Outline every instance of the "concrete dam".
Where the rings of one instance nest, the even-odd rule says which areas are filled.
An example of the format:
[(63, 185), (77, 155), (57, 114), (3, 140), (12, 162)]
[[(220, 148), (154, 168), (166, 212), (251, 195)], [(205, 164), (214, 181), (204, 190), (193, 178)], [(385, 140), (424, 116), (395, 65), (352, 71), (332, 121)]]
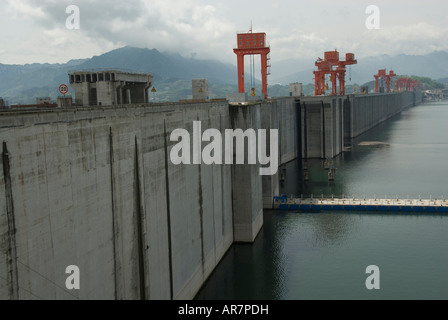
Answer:
[[(288, 97), (238, 104), (226, 101), (144, 104), (60, 108), (49, 110), (10, 111), (0, 112), (0, 138), (2, 158), (0, 173), (0, 299), (192, 299), (234, 242), (254, 242), (263, 224), (263, 208), (272, 209), (273, 199), (279, 192), (279, 175), (263, 176), (259, 174), (260, 164), (190, 164), (174, 165), (168, 157), (176, 142), (170, 141), (170, 134), (179, 127), (194, 135), (193, 123), (200, 120), (203, 130), (214, 128), (223, 134), (228, 129), (278, 129), (278, 164), (282, 165), (297, 158), (321, 158), (334, 157), (343, 152), (344, 140), (355, 137), (404, 109), (421, 102), (420, 92), (403, 93), (312, 97)], [(67, 290), (67, 266), (78, 266), (80, 275), (80, 290)]]

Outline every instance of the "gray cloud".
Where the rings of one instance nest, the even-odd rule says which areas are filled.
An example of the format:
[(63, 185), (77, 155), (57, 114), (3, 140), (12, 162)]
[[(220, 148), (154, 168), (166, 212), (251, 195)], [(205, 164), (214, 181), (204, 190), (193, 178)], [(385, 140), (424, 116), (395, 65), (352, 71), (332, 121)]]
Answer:
[[(57, 60), (61, 61), (101, 54), (114, 48), (126, 45), (178, 52), (187, 57), (197, 51), (197, 58), (212, 58), (235, 63), (235, 58), (232, 50), (235, 44), (235, 32), (247, 31), (252, 20), (254, 25), (254, 31), (265, 31), (270, 41), (273, 61), (291, 58), (316, 58), (325, 51), (337, 48), (342, 52), (356, 51), (357, 55), (412, 53), (419, 54), (437, 50), (448, 50), (448, 32), (446, 16), (439, 12), (448, 11), (448, 3), (444, 0), (434, 0), (440, 11), (425, 13), (426, 5), (418, 1), (402, 0), (392, 4), (387, 0), (376, 0), (377, 5), (381, 8), (381, 30), (367, 31), (364, 24), (366, 18), (365, 7), (371, 3), (367, 0), (345, 1), (323, 0), (308, 2), (285, 0), (274, 3), (264, 0), (257, 1), (163, 0), (97, 1), (77, 0), (64, 1), (56, 0), (8, 0), (6, 7), (11, 14), (8, 24), (13, 24), (15, 36), (5, 44), (5, 51), (2, 56), (12, 59), (28, 55), (27, 61)], [(79, 6), (81, 13), (81, 30), (74, 31), (65, 29), (66, 7), (73, 4)], [(19, 41), (21, 35), (26, 35), (27, 42)], [(2, 2), (0, 12), (6, 6)]]
[(115, 0), (111, 1), (90, 1), (84, 0), (72, 1), (54, 1), (50, 0), (40, 1), (37, 6), (32, 0), (21, 0), (23, 6), (36, 6), (35, 10), (44, 14), (30, 14), (27, 18), (33, 19), (40, 26), (47, 30), (65, 28), (65, 21), (68, 16), (65, 12), (67, 5), (72, 4), (79, 6), (81, 17), (81, 32), (91, 39), (99, 39), (116, 44), (125, 44), (135, 46), (142, 46), (157, 47), (163, 50), (191, 50), (195, 47), (205, 47), (209, 39), (220, 35), (223, 31), (227, 32), (231, 29), (229, 23), (219, 17), (212, 5), (196, 5), (194, 1), (144, 1), (140, 0), (122, 1)]

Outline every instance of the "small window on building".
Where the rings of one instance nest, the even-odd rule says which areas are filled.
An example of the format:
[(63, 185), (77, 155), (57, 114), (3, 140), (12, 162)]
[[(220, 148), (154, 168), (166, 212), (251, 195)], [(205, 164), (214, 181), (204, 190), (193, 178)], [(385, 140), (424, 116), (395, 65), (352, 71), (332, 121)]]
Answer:
[(105, 79), (106, 81), (110, 81), (110, 73), (106, 73), (105, 75)]
[(85, 82), (85, 74), (82, 74), (81, 77), (81, 82)]
[(80, 75), (76, 75), (75, 77), (76, 81), (76, 83), (80, 83), (81, 81), (81, 76)]
[(99, 76), (98, 80), (99, 78), (99, 81), (104, 81), (104, 74), (103, 73), (99, 73), (98, 76)]
[(261, 40), (260, 43), (260, 45), (263, 45), (263, 40)]
[(74, 83), (74, 75), (70, 75), (70, 83)]
[(111, 79), (113, 80), (111, 81), (115, 81), (115, 73), (110, 74), (112, 75)]
[(241, 42), (240, 40), (239, 45), (242, 46), (242, 41)]
[(242, 40), (242, 36), (240, 34), (239, 39), (240, 40)]
[(253, 45), (256, 45), (256, 41), (253, 41)]
[(256, 39), (256, 35), (253, 35), (253, 39)]
[(246, 45), (249, 45), (249, 43), (250, 42), (246, 41)]
[(91, 81), (92, 79), (91, 78), (91, 74), (87, 74), (86, 79), (87, 79), (87, 83), (88, 81), (89, 83), (93, 81)]
[(263, 35), (260, 35), (260, 39), (263, 39)]
[(92, 78), (93, 82), (97, 82), (98, 80), (97, 74), (93, 74), (93, 80)]
[(248, 34), (246, 37), (246, 40), (250, 39), (249, 38)]

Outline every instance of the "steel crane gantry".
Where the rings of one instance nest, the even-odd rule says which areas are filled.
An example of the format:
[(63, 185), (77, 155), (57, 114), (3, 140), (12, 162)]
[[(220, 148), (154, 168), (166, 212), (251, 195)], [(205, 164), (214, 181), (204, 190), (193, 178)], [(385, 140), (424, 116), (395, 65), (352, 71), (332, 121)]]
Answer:
[(375, 81), (375, 92), (378, 93), (379, 89), (379, 79), (382, 78), (386, 79), (386, 85), (387, 93), (390, 93), (390, 84), (391, 78), (397, 76), (392, 69), (389, 73), (389, 74), (386, 73), (386, 69), (380, 69), (378, 72), (378, 74), (374, 75)]
[(315, 76), (315, 95), (320, 95), (325, 94), (326, 86), (326, 75), (330, 73), (330, 80), (332, 84), (332, 95), (337, 95), (337, 81), (339, 81), (339, 95), (345, 95), (345, 82), (346, 66), (348, 65), (357, 64), (353, 53), (347, 53), (345, 59), (346, 60), (339, 60), (339, 53), (336, 49), (335, 51), (328, 51), (324, 53), (324, 59), (318, 58), (314, 65), (319, 69), (313, 72)]

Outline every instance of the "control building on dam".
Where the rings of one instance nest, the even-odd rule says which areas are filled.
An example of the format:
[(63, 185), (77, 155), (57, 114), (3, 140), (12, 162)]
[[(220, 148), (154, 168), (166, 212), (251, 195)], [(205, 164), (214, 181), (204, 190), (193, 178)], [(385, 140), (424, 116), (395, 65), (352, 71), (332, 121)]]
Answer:
[(80, 71), (69, 73), (70, 86), (75, 90), (75, 101), (77, 105), (88, 106), (116, 105), (120, 104), (149, 103), (149, 89), (152, 85), (153, 79), (153, 75), (149, 74), (112, 70), (92, 70), (90, 71)]
[[(279, 175), (261, 176), (259, 172), (260, 164), (186, 164), (174, 165), (170, 160), (170, 153), (177, 142), (171, 141), (170, 136), (175, 129), (186, 129), (194, 137), (194, 121), (201, 121), (202, 131), (213, 128), (224, 134), (226, 129), (278, 129), (278, 164), (282, 165), (297, 158), (317, 158), (334, 157), (343, 151), (344, 139), (357, 136), (387, 118), (420, 101), (420, 92), (320, 97), (287, 97), (242, 104), (219, 101), (153, 104), (141, 102), (129, 104), (122, 100), (89, 107), (78, 106), (45, 110), (0, 111), (0, 138), (2, 159), (0, 173), (0, 299), (192, 299), (234, 242), (254, 242), (263, 224), (263, 208), (272, 208), (273, 199), (279, 192)], [(79, 267), (80, 277), (80, 290), (65, 290), (67, 266)]]

